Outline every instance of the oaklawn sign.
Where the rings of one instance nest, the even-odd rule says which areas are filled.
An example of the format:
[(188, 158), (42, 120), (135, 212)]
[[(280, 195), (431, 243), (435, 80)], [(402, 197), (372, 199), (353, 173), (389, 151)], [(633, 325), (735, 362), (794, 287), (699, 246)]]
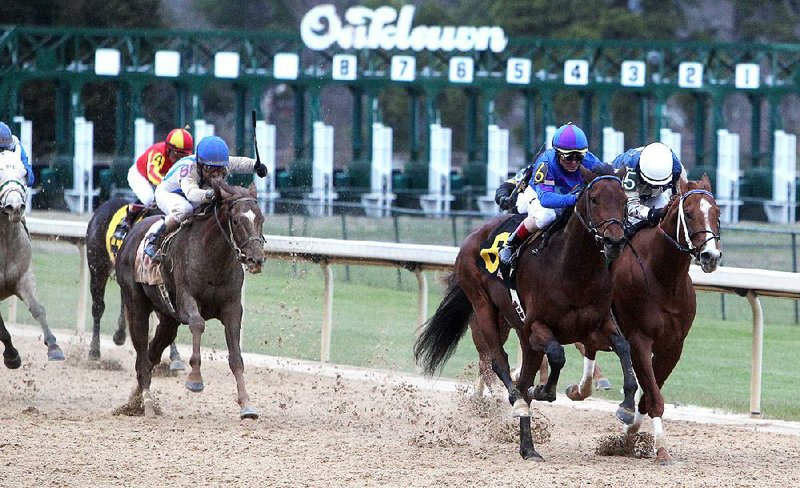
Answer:
[(306, 47), (313, 50), (325, 50), (336, 44), (343, 49), (368, 49), (430, 51), (481, 51), (490, 50), (497, 53), (503, 52), (509, 41), (501, 27), (449, 26), (420, 26), (412, 27), (415, 7), (408, 5), (402, 7), (399, 12), (393, 8), (385, 6), (374, 9), (358, 6), (351, 7), (345, 12), (344, 21), (337, 14), (335, 6), (326, 4), (313, 7), (303, 18), (300, 25), (301, 37)]

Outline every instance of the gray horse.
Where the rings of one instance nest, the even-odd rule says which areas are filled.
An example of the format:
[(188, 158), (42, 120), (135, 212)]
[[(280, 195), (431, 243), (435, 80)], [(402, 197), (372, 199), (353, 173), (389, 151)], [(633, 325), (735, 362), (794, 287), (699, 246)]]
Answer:
[[(11, 154), (5, 151), (0, 153), (0, 206), (4, 215), (0, 215), (0, 301), (14, 295), (26, 303), (31, 314), (40, 325), (44, 336), (44, 342), (48, 349), (48, 359), (52, 361), (65, 360), (64, 355), (48, 325), (44, 307), (40, 304), (36, 294), (36, 283), (32, 267), (32, 253), (29, 235), (23, 219), (26, 205), (26, 188), (23, 182), (24, 172), (19, 175), (21, 164), (3, 156)], [(5, 347), (3, 355), (4, 364), (11, 369), (17, 369), (21, 364), (20, 355), (12, 343), (10, 334), (0, 316), (0, 339)]]

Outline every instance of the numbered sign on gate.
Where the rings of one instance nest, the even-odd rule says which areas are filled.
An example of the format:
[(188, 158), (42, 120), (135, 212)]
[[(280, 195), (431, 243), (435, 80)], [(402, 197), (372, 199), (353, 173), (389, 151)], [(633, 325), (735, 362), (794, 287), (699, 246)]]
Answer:
[(564, 64), (564, 85), (587, 85), (589, 81), (589, 64), (587, 60), (567, 60)]
[(634, 61), (630, 60), (621, 62), (621, 77), (620, 81), (622, 86), (643, 87), (646, 83), (646, 66), (644, 61)]
[(678, 85), (683, 88), (701, 88), (703, 85), (703, 64), (698, 62), (683, 62), (679, 64)]
[(416, 70), (416, 58), (412, 56), (397, 55), (392, 57), (391, 64), (390, 78), (394, 81), (410, 82), (415, 80)]
[(355, 55), (347, 54), (339, 54), (333, 56), (331, 70), (333, 80), (342, 80), (349, 81), (356, 80), (357, 74), (357, 59)]
[(529, 84), (531, 79), (532, 64), (531, 60), (522, 58), (509, 58), (507, 62), (506, 81), (511, 84)]
[(299, 72), (299, 58), (297, 54), (293, 53), (278, 53), (274, 56), (273, 67), (273, 74), (276, 79), (292, 80), (297, 79)]
[(757, 89), (760, 85), (760, 66), (757, 64), (744, 63), (742, 64), (737, 64), (735, 74), (735, 87), (741, 89)]
[(449, 81), (455, 83), (473, 83), (474, 60), (470, 57), (454, 57), (450, 59), (449, 66)]

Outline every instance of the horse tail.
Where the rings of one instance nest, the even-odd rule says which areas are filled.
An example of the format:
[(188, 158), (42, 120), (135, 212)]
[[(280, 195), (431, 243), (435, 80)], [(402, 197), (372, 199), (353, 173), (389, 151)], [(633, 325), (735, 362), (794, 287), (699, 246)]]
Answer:
[(415, 359), (427, 375), (432, 376), (452, 355), (455, 351), (458, 343), (467, 330), (470, 319), (473, 313), (473, 307), (460, 284), (451, 273), (445, 296), (434, 314), (422, 327), (421, 332), (415, 343), (414, 350)]

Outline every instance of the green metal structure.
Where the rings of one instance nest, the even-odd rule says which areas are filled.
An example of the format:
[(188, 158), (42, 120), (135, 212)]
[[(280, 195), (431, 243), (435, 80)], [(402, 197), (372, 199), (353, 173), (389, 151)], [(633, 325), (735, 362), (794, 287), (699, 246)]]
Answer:
[[(380, 91), (390, 86), (401, 86), (408, 92), (411, 160), (426, 160), (426, 129), (421, 120), (433, 121), (437, 115), (436, 97), (444, 88), (456, 86), (465, 90), (468, 102), (465, 111), (466, 150), (469, 161), (486, 160), (486, 125), (495, 121), (495, 101), (499, 93), (509, 90), (518, 93), (526, 106), (522, 141), (527, 159), (533, 156), (546, 127), (557, 123), (553, 116), (554, 96), (565, 90), (581, 95), (581, 123), (588, 133), (600, 133), (599, 127), (614, 125), (609, 108), (613, 97), (620, 93), (634, 94), (639, 100), (639, 143), (655, 139), (664, 122), (665, 101), (679, 92), (694, 96), (698, 115), (695, 130), (695, 165), (715, 166), (716, 130), (726, 126), (722, 108), (726, 97), (742, 92), (751, 100), (753, 136), (750, 158), (755, 167), (771, 152), (771, 140), (764, 144), (760, 137), (762, 103), (768, 103), (769, 133), (783, 127), (779, 107), (786, 96), (800, 94), (800, 44), (743, 44), (631, 41), (594, 41), (511, 38), (503, 52), (475, 52), (344, 50), (313, 51), (305, 47), (298, 33), (41, 28), (14, 26), (0, 27), (0, 120), (20, 114), (20, 93), (26, 84), (40, 79), (56, 82), (56, 147), (60, 154), (71, 154), (71, 118), (83, 114), (82, 89), (88, 83), (117, 82), (118, 94), (115, 149), (118, 156), (132, 158), (133, 120), (140, 116), (142, 95), (147, 86), (156, 82), (172, 82), (180, 99), (175, 119), (178, 126), (203, 117), (203, 90), (210, 84), (230, 84), (235, 94), (235, 147), (238, 153), (246, 153), (245, 133), (249, 110), (260, 112), (261, 98), (266, 87), (284, 83), (294, 91), (294, 145), (296, 158), (310, 157), (311, 125), (321, 114), (320, 94), (324, 87), (339, 83), (348, 87), (353, 97), (352, 136), (353, 159), (369, 158), (371, 123), (379, 116), (373, 108)], [(472, 58), (475, 72), (470, 83), (452, 83), (448, 76), (448, 62), (454, 55)], [(120, 52), (120, 72), (113, 77), (95, 73), (95, 54), (98, 49), (114, 49)], [(416, 57), (416, 75), (414, 81), (395, 81), (390, 77), (391, 60), (396, 54)], [(351, 54), (357, 58), (357, 79), (344, 81), (332, 79), (332, 60), (336, 54)], [(154, 62), (155, 52), (164, 50), (180, 52), (179, 72), (173, 77), (156, 76)], [(215, 53), (238, 52), (240, 62), (238, 78), (215, 77)], [(300, 59), (297, 79), (276, 79), (274, 61), (277, 53), (293, 53)], [(531, 60), (530, 82), (508, 83), (507, 72), (511, 58)], [(758, 65), (757, 88), (737, 88), (736, 73), (738, 64)], [(566, 84), (565, 61), (584, 60), (589, 64), (582, 85)], [(646, 71), (643, 86), (624, 86), (620, 80), (633, 74), (624, 71), (623, 61), (637, 61)], [(684, 62), (698, 62), (703, 74), (681, 71)], [(712, 133), (706, 138), (706, 115), (710, 116)]]

